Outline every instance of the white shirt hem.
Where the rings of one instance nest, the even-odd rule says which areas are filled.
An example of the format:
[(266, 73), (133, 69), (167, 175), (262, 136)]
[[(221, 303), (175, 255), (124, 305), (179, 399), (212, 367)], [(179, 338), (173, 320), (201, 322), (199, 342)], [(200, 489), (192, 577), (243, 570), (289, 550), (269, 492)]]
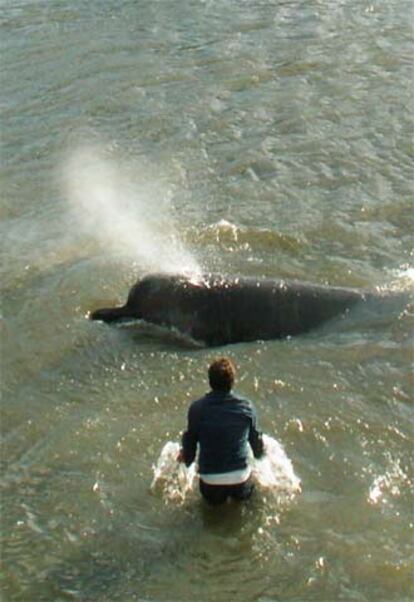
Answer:
[(225, 473), (201, 474), (199, 476), (202, 481), (207, 484), (214, 485), (235, 485), (240, 484), (244, 482), (250, 477), (251, 473), (251, 469), (249, 466), (243, 469)]

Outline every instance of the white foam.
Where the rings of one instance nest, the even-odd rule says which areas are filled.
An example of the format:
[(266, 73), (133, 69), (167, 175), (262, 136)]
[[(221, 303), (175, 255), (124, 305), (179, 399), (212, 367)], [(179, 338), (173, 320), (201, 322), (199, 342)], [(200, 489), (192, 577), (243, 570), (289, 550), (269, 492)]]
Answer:
[(196, 466), (194, 462), (188, 469), (183, 463), (176, 461), (180, 450), (180, 445), (176, 442), (168, 441), (163, 447), (156, 464), (153, 468), (154, 477), (151, 485), (151, 489), (161, 493), (162, 497), (167, 501), (179, 503), (183, 502), (192, 490), (196, 475)]
[(400, 465), (400, 461), (393, 459), (390, 454), (388, 460), (389, 465), (388, 470), (383, 474), (377, 476), (374, 480), (369, 490), (368, 497), (368, 502), (373, 505), (381, 503), (387, 504), (391, 497), (399, 497), (401, 493), (402, 485), (409, 483), (409, 478)]
[(404, 264), (398, 269), (391, 271), (392, 280), (386, 284), (383, 288), (385, 291), (394, 292), (406, 292), (410, 293), (414, 292), (414, 268), (408, 264)]
[(252, 464), (253, 476), (259, 487), (277, 495), (283, 495), (292, 496), (300, 492), (301, 488), (300, 480), (295, 474), (291, 460), (288, 457), (281, 444), (274, 438), (264, 434), (263, 438), (265, 449), (265, 453), (263, 457), (259, 459), (253, 459)]
[[(257, 460), (251, 457), (252, 474), (259, 490), (280, 499), (288, 499), (293, 497), (301, 491), (300, 479), (296, 476), (291, 462), (280, 443), (275, 439), (267, 435), (263, 435), (265, 450), (264, 456)], [(153, 468), (154, 477), (151, 485), (151, 489), (160, 493), (166, 501), (183, 503), (193, 490), (196, 479), (197, 467), (195, 462), (188, 468), (177, 460), (180, 448), (179, 443), (168, 441), (162, 449), (156, 464)]]

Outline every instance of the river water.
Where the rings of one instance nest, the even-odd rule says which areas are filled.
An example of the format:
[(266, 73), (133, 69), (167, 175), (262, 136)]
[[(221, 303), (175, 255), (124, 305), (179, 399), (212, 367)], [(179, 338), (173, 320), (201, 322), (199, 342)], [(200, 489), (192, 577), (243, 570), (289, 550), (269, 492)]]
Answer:
[[(171, 602), (406, 601), (413, 599), (413, 489), (412, 330), (413, 137), (413, 8), (410, 0), (128, 0), (118, 1), (3, 0), (1, 7), (2, 65), (2, 380), (2, 590), (5, 601)], [(116, 328), (86, 320), (87, 311), (123, 301), (132, 282), (150, 270), (212, 270), (230, 275), (280, 277), (394, 292), (396, 300), (368, 314), (356, 309), (346, 318), (297, 338), (206, 349), (136, 324)], [(207, 391), (206, 368), (212, 359), (226, 353), (239, 367), (237, 389), (255, 402), (263, 431), (281, 443), (303, 488), (292, 500), (280, 500), (261, 492), (246, 506), (213, 511), (202, 504), (196, 492), (177, 503), (151, 488), (153, 469), (165, 444), (179, 440), (189, 402)]]

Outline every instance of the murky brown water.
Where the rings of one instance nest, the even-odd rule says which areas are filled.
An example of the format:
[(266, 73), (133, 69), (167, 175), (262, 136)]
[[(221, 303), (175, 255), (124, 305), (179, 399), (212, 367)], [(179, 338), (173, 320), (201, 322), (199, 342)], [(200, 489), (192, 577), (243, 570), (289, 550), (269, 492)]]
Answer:
[[(232, 601), (407, 601), (413, 598), (412, 358), (411, 317), (408, 298), (412, 292), (412, 5), (404, 0), (357, 2), (242, 1), (50, 2), (3, 2), (2, 9), (2, 230), (3, 250), (2, 299), (2, 588), (5, 601), (149, 601), (153, 602)], [(84, 319), (88, 310), (122, 300), (135, 279), (147, 271), (185, 266), (245, 275), (288, 277), (364, 288), (387, 287), (408, 296), (365, 313), (357, 309), (348, 318), (296, 339), (235, 345), (224, 349), (196, 349), (171, 336), (151, 333), (136, 325), (113, 328)], [(239, 366), (238, 389), (255, 401), (264, 431), (281, 441), (302, 483), (302, 494), (285, 506), (261, 495), (238, 511), (211, 512), (193, 495), (182, 505), (169, 504), (150, 489), (154, 465), (165, 442), (178, 439), (190, 400), (204, 392), (206, 366), (216, 354), (228, 353)]]

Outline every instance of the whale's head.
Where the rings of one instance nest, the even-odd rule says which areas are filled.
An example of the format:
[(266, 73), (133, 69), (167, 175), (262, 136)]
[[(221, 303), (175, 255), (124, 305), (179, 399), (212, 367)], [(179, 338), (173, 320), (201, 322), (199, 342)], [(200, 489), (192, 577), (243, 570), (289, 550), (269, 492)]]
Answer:
[(200, 288), (200, 284), (189, 277), (181, 274), (152, 274), (144, 277), (131, 288), (126, 305), (135, 318), (142, 319), (153, 323), (176, 327), (188, 331), (192, 326), (194, 319), (196, 299), (205, 287)]

